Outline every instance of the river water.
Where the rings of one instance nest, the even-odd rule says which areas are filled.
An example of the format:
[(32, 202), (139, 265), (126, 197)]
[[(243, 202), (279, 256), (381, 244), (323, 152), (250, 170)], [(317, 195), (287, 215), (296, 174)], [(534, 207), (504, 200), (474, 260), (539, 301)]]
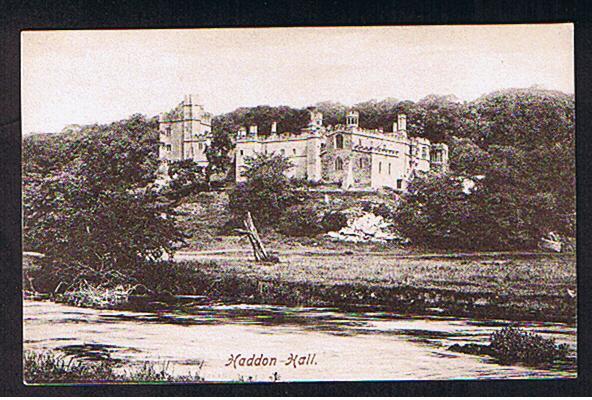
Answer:
[[(232, 304), (194, 305), (176, 311), (169, 308), (153, 312), (136, 312), (79, 308), (47, 301), (24, 300), (24, 348), (33, 351), (59, 350), (68, 357), (115, 360), (126, 369), (149, 361), (168, 366), (168, 371), (178, 375), (197, 372), (207, 381), (271, 381), (422, 380), (546, 378), (576, 378), (575, 366), (551, 370), (498, 364), (488, 357), (462, 354), (446, 350), (452, 344), (478, 343), (487, 344), (490, 333), (510, 323), (508, 321), (474, 320), (458, 318), (414, 316), (372, 311), (344, 312), (333, 309)], [(529, 323), (519, 324), (524, 328), (569, 345), (575, 358), (576, 342), (575, 326), (558, 323)]]

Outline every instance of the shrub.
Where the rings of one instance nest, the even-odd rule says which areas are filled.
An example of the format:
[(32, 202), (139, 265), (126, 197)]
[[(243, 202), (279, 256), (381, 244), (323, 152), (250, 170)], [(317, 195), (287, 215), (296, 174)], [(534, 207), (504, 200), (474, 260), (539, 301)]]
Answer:
[(134, 291), (137, 286), (127, 285), (117, 285), (113, 287), (98, 285), (93, 285), (83, 280), (77, 287), (70, 289), (60, 296), (66, 303), (81, 307), (88, 307), (102, 309), (107, 309), (123, 305), (128, 303), (129, 297)]
[(493, 356), (504, 363), (510, 363), (521, 362), (531, 365), (551, 363), (556, 360), (565, 358), (568, 352), (568, 346), (564, 344), (560, 345), (556, 345), (554, 339), (546, 339), (539, 335), (527, 332), (520, 328), (506, 327), (492, 334), (490, 340), (490, 350)]
[(287, 208), (303, 202), (306, 196), (304, 191), (300, 191), (285, 174), (292, 166), (288, 159), (280, 155), (255, 154), (255, 156), (246, 158), (246, 167), (242, 174), (247, 180), (238, 184), (229, 194), (229, 207), (235, 225), (239, 225), (247, 212), (251, 212), (256, 226), (270, 226), (277, 222)]
[(143, 363), (139, 368), (127, 370), (121, 373), (114, 370), (113, 362), (108, 361), (92, 362), (84, 362), (75, 360), (71, 358), (67, 360), (62, 356), (51, 352), (41, 353), (27, 351), (24, 355), (23, 363), (24, 377), (25, 382), (29, 384), (50, 383), (88, 383), (111, 382), (200, 382), (204, 380), (197, 373), (181, 376), (175, 376), (168, 372), (168, 367), (165, 363), (161, 368), (150, 362)]
[(324, 215), (321, 222), (322, 227), (324, 232), (338, 231), (347, 226), (348, 222), (347, 216), (343, 212), (337, 211), (329, 212)]
[(323, 226), (321, 222), (322, 218), (318, 210), (313, 207), (300, 206), (296, 206), (290, 208), (284, 212), (278, 224), (278, 230), (283, 234), (289, 236), (315, 236), (323, 232)]
[(472, 180), (474, 186), (469, 190), (466, 178), (452, 174), (417, 177), (412, 181), (407, 192), (403, 195), (394, 215), (394, 219), (400, 232), (414, 242), (436, 248), (483, 250), (516, 249), (535, 249), (542, 236), (558, 228), (556, 218), (557, 213), (555, 202), (549, 193), (530, 192), (528, 186), (517, 183), (511, 175), (520, 168), (506, 168), (500, 167), (483, 178)]
[(195, 161), (188, 159), (189, 160), (174, 161), (170, 163), (168, 167), (168, 173), (171, 178), (168, 189), (164, 192), (170, 199), (178, 200), (191, 195), (209, 190), (208, 179), (206, 173), (205, 168), (198, 165)]
[(314, 236), (332, 231), (338, 231), (347, 225), (348, 219), (346, 215), (339, 211), (329, 211), (325, 210), (321, 207), (314, 205), (301, 205), (294, 206), (285, 211), (278, 224), (278, 230), (285, 235), (292, 236)]

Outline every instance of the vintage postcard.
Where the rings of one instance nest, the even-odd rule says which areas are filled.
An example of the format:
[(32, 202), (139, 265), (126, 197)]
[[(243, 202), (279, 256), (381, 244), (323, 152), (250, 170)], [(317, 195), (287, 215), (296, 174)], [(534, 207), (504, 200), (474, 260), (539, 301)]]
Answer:
[(27, 385), (146, 382), (267, 382), (548, 379), (577, 378), (575, 221), (576, 213), (574, 58), (572, 23), (528, 25), (422, 26), (24, 31), (21, 35), (22, 56), (23, 330), (23, 375)]

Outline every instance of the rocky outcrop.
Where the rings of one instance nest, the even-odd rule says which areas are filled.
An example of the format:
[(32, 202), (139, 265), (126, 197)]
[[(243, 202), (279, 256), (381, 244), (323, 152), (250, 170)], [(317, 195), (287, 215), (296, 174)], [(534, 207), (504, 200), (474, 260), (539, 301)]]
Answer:
[(395, 241), (406, 242), (393, 228), (391, 223), (385, 220), (382, 216), (369, 212), (358, 210), (351, 210), (347, 210), (349, 217), (347, 226), (336, 232), (330, 232), (326, 235), (336, 240), (352, 242), (372, 242), (383, 243)]

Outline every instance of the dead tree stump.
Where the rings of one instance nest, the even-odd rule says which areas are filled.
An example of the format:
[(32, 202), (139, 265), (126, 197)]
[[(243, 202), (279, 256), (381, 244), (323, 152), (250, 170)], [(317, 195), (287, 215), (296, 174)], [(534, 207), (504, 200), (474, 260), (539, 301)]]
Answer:
[(246, 236), (247, 236), (250, 242), (253, 249), (254, 256), (256, 261), (267, 262), (278, 262), (279, 258), (276, 256), (268, 253), (264, 247), (261, 241), (260, 237), (252, 219), (251, 213), (247, 211), (247, 217), (243, 222), (245, 229), (236, 229), (237, 232)]

